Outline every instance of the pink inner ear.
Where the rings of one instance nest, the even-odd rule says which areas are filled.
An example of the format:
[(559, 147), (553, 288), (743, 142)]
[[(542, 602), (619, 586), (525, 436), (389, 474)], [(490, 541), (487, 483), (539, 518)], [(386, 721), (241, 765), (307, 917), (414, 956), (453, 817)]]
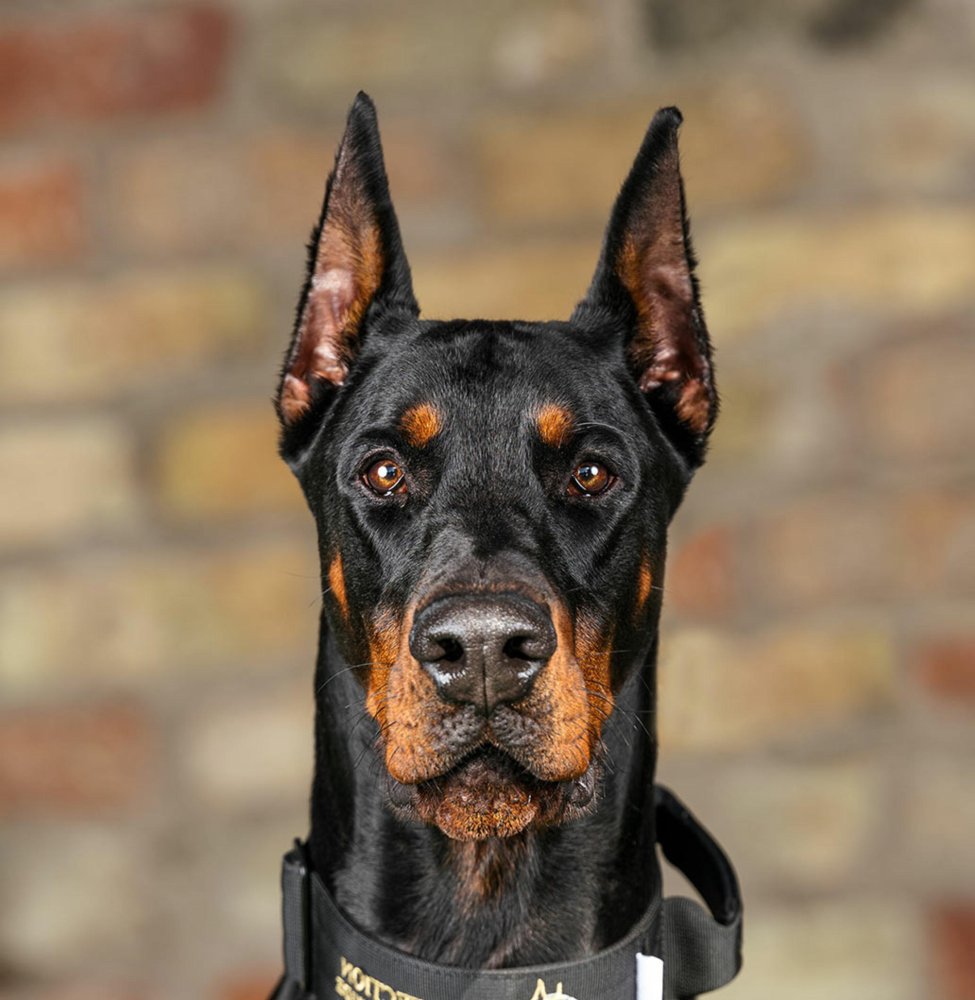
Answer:
[(294, 421), (306, 411), (311, 401), (311, 382), (313, 378), (324, 380), (335, 386), (342, 385), (349, 371), (344, 345), (351, 334), (348, 328), (353, 318), (357, 287), (352, 272), (343, 268), (331, 268), (313, 277), (299, 326), (298, 342), (283, 386), (280, 405), (286, 421)]
[(711, 414), (711, 402), (707, 384), (706, 365), (699, 348), (694, 321), (693, 285), (687, 266), (657, 264), (643, 276), (638, 269), (624, 273), (624, 279), (633, 296), (639, 316), (640, 329), (631, 344), (630, 357), (640, 371), (638, 382), (642, 391), (649, 392), (666, 384), (676, 384), (678, 391), (676, 407), (679, 418), (693, 430), (702, 434), (707, 428)]

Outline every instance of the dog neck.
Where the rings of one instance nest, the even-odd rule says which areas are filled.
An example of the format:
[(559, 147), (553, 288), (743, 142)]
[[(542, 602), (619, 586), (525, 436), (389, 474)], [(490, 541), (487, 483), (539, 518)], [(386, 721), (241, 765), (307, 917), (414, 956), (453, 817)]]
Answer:
[(621, 938), (638, 919), (659, 889), (653, 846), (655, 837), (652, 802), (655, 747), (652, 735), (655, 649), (618, 695), (616, 710), (604, 728), (605, 769), (591, 814), (561, 826), (527, 831), (512, 837), (465, 843), (451, 840), (434, 827), (399, 819), (387, 806), (384, 788), (384, 765), (376, 744), (376, 723), (363, 711), (357, 715), (348, 706), (362, 703), (361, 686), (330, 640), (324, 620), (316, 676), (316, 768), (312, 796), (311, 861), (342, 908), (362, 930), (401, 950), (427, 960), (473, 968), (498, 968), (567, 960), (595, 952)]

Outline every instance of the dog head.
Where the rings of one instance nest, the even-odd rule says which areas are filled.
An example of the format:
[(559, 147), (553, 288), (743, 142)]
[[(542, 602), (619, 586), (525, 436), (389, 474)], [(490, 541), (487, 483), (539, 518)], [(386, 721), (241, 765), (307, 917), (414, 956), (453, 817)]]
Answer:
[(645, 660), (655, 638), (668, 523), (704, 453), (717, 408), (708, 337), (699, 301), (678, 162), (676, 108), (657, 112), (613, 210), (592, 285), (569, 319), (544, 323), (421, 320), (388, 188), (373, 104), (360, 93), (351, 111), (311, 245), (308, 274), (275, 401), (282, 428), (281, 453), (298, 477), (318, 526), (328, 622), (344, 657), (360, 676), (364, 708), (375, 722), (391, 806), (466, 841), (514, 834), (528, 827), (558, 823), (587, 808), (600, 781), (600, 733), (623, 683)]

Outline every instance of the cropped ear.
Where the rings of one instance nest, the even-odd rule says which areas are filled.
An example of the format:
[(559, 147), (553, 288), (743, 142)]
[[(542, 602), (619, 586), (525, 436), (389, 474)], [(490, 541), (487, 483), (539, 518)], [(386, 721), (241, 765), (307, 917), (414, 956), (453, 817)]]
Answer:
[(718, 400), (712, 372), (710, 342), (700, 304), (679, 165), (677, 133), (683, 117), (675, 107), (657, 111), (612, 212), (596, 273), (585, 299), (578, 306), (572, 320), (582, 323), (606, 323), (625, 329), (625, 353), (634, 376), (667, 436), (694, 468), (703, 461), (707, 438), (716, 417)]
[(282, 452), (287, 458), (309, 432), (320, 409), (333, 390), (342, 385), (359, 350), (369, 309), (396, 310), (415, 317), (418, 313), (409, 266), (402, 247), (399, 228), (390, 197), (374, 104), (366, 94), (360, 92), (352, 105), (332, 173), (328, 179), (321, 217), (309, 243), (308, 272), (298, 307), (293, 336), (284, 360), (275, 405), (283, 429)]

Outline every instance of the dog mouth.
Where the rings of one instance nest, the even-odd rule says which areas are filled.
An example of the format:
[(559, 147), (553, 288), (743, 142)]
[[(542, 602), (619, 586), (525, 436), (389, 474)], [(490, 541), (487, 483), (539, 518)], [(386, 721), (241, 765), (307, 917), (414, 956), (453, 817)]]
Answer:
[(394, 811), (435, 826), (453, 840), (472, 841), (515, 836), (530, 827), (538, 828), (560, 824), (585, 813), (594, 800), (597, 766), (594, 762), (583, 775), (568, 781), (546, 781), (538, 778), (503, 751), (494, 747), (482, 747), (470, 753), (441, 775), (413, 785), (403, 784), (387, 775), (387, 792)]

